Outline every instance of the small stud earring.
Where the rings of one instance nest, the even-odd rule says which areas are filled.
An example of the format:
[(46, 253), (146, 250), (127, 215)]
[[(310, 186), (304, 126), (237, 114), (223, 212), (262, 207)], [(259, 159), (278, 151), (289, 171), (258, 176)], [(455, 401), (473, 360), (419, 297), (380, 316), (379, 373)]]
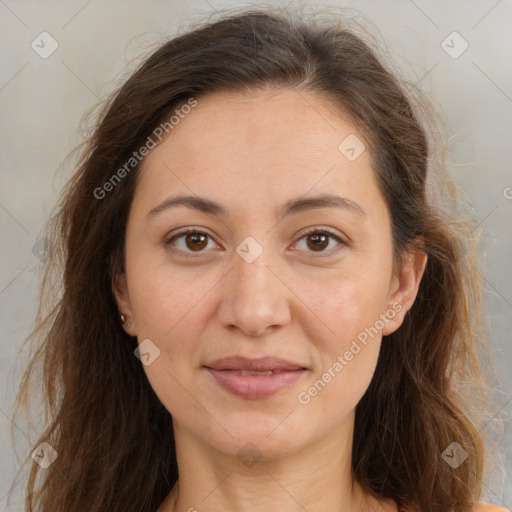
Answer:
[(125, 316), (121, 314), (120, 317), (121, 323), (124, 323), (125, 321)]

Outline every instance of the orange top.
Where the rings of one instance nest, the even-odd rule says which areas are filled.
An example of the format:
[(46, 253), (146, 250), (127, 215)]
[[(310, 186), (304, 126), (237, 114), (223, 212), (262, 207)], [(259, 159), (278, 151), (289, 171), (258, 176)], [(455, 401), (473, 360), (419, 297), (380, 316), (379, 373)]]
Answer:
[(484, 503), (477, 503), (475, 506), (474, 512), (510, 512), (510, 510), (505, 508), (490, 504)]
[[(473, 512), (511, 512), (509, 509), (505, 509), (505, 508), (490, 504), (481, 502), (475, 504)], [(407, 509), (402, 507), (399, 512), (409, 512)]]

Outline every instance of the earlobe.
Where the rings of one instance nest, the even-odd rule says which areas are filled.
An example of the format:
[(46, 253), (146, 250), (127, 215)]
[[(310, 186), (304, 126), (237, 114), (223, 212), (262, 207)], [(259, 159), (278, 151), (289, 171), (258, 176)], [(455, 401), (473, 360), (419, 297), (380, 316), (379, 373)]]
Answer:
[(131, 305), (127, 288), (126, 275), (123, 273), (116, 276), (112, 279), (112, 290), (116, 304), (117, 304), (119, 313), (119, 320), (123, 328), (130, 336), (136, 336)]
[[(412, 251), (405, 254), (402, 259), (401, 269), (398, 275), (393, 277), (394, 285), (387, 304), (389, 308), (393, 307), (396, 313), (392, 319), (386, 325), (382, 331), (383, 335), (389, 335), (396, 331), (402, 324), (407, 311), (410, 310), (416, 298), (418, 291), (426, 266), (428, 258), (424, 251)], [(400, 307), (395, 306), (400, 304)]]

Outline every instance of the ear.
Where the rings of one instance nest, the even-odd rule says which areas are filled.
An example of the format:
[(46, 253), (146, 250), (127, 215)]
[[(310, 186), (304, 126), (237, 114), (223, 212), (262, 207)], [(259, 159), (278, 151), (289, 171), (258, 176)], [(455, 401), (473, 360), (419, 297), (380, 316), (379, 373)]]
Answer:
[(401, 267), (396, 275), (393, 276), (390, 291), (390, 295), (388, 301), (388, 308), (396, 313), (394, 317), (387, 323), (382, 331), (383, 336), (391, 334), (397, 330), (402, 324), (406, 313), (412, 306), (416, 298), (420, 283), (426, 267), (427, 259), (427, 254), (422, 251), (406, 252), (403, 257)]
[(124, 323), (120, 321), (123, 328), (130, 336), (136, 336), (135, 324), (133, 318), (133, 314), (127, 286), (127, 282), (125, 273), (120, 273), (112, 279), (112, 290), (116, 304), (117, 304), (120, 316), (123, 315), (125, 319)]

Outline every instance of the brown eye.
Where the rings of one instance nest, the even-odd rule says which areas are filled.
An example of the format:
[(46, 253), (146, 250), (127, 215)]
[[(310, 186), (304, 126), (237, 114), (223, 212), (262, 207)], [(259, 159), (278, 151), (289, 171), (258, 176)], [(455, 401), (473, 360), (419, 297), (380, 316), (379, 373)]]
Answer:
[[(329, 256), (338, 252), (342, 247), (348, 245), (337, 234), (326, 228), (320, 229), (317, 228), (304, 234), (297, 243), (299, 249), (308, 252), (313, 252), (318, 253), (319, 256)], [(332, 241), (336, 242), (333, 246), (329, 247)], [(303, 247), (299, 246), (303, 243)], [(337, 242), (338, 247), (335, 246)]]
[(193, 233), (185, 235), (185, 243), (187, 247), (193, 251), (199, 251), (206, 247), (208, 243), (208, 235), (201, 233)]
[(197, 253), (198, 257), (201, 253), (205, 253), (209, 252), (205, 250), (208, 246), (209, 242), (213, 242), (212, 237), (206, 233), (192, 228), (180, 232), (164, 240), (164, 246), (173, 252), (178, 253), (184, 253), (185, 256), (195, 256), (191, 253)]
[(315, 251), (323, 251), (329, 244), (329, 240), (330, 236), (323, 233), (315, 233), (307, 236), (307, 241), (308, 247)]

